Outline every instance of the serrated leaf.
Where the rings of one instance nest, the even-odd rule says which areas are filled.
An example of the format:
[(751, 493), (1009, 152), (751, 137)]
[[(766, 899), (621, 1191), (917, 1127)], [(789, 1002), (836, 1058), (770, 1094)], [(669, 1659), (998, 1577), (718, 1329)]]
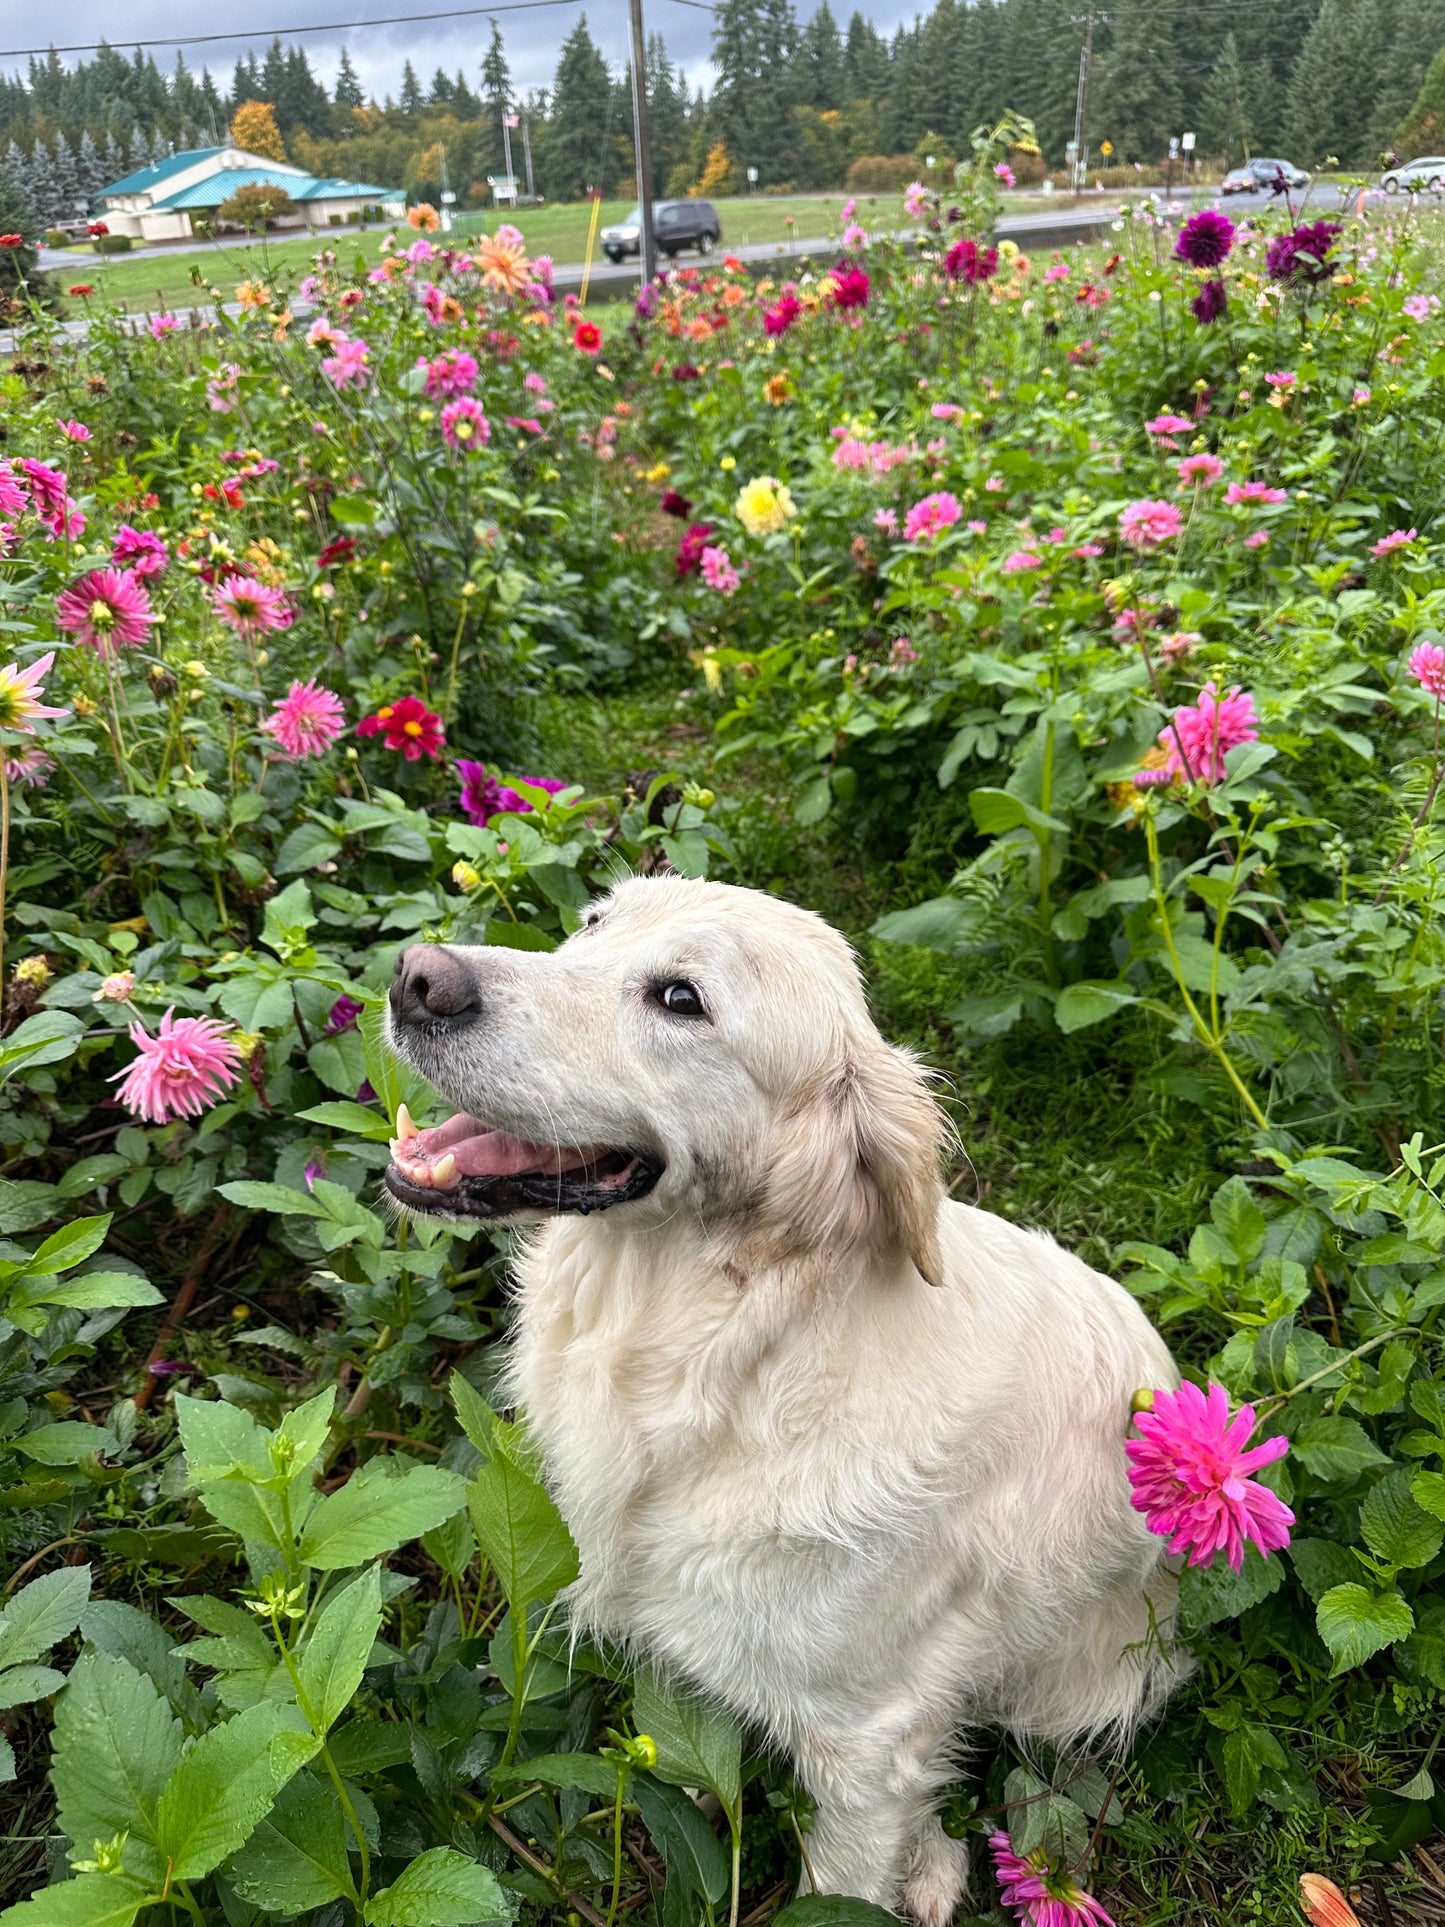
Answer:
[(547, 1491), (509, 1458), (499, 1454), (477, 1472), (468, 1489), (467, 1501), (470, 1519), (482, 1552), (491, 1561), (508, 1601), (516, 1608), (548, 1596), (576, 1578), (579, 1568), (577, 1550), (557, 1508)]
[(89, 1454), (118, 1454), (121, 1448), (115, 1434), (105, 1427), (89, 1425), (81, 1421), (56, 1421), (10, 1440), (11, 1447), (37, 1463), (54, 1466), (75, 1464)]
[(811, 1894), (792, 1901), (773, 1917), (773, 1927), (896, 1927), (898, 1917), (881, 1907), (869, 1902), (845, 1896)]
[(1386, 1646), (1407, 1638), (1414, 1628), (1414, 1616), (1408, 1603), (1395, 1591), (1372, 1593), (1359, 1583), (1334, 1586), (1317, 1604), (1316, 1625), (1335, 1662), (1331, 1678), (1355, 1667)]
[(1234, 1618), (1278, 1591), (1286, 1571), (1279, 1557), (1264, 1558), (1253, 1544), (1247, 1544), (1240, 1572), (1233, 1572), (1226, 1561), (1218, 1557), (1209, 1565), (1187, 1567), (1180, 1575), (1180, 1604), (1188, 1628), (1199, 1631), (1220, 1621)]
[(649, 1734), (657, 1748), (657, 1762), (652, 1771), (660, 1778), (684, 1786), (706, 1785), (712, 1789), (730, 1814), (737, 1814), (741, 1785), (741, 1733), (729, 1712), (686, 1688), (678, 1686), (651, 1667), (636, 1674), (633, 1716), (637, 1732)]
[(404, 1466), (387, 1457), (368, 1460), (342, 1489), (320, 1500), (301, 1535), (300, 1556), (304, 1563), (322, 1570), (336, 1570), (365, 1563), (436, 1527), (467, 1503), (467, 1486), (459, 1476), (437, 1467)]
[(490, 1460), (495, 1454), (493, 1431), (497, 1416), (493, 1409), (459, 1371), (453, 1371), (449, 1383), (449, 1390), (460, 1422), (469, 1441), (484, 1458)]
[(655, 1845), (663, 1855), (669, 1887), (675, 1885), (680, 1892), (701, 1894), (715, 1908), (728, 1893), (730, 1878), (729, 1854), (692, 1798), (681, 1788), (662, 1781), (647, 1773), (634, 1773), (628, 1790)]
[(54, 1668), (33, 1664), (23, 1664), (0, 1673), (0, 1710), (6, 1710), (51, 1696), (65, 1685), (65, 1676)]
[(1385, 1563), (1397, 1569), (1413, 1569), (1429, 1564), (1445, 1540), (1445, 1526), (1411, 1496), (1411, 1474), (1400, 1467), (1386, 1474), (1371, 1489), (1361, 1506), (1361, 1531), (1369, 1548)]
[(238, 1180), (217, 1187), (219, 1195), (245, 1209), (281, 1215), (297, 1215), (323, 1219), (328, 1213), (311, 1195), (280, 1184), (251, 1180)]
[(325, 1604), (296, 1663), (301, 1686), (311, 1716), (322, 1734), (326, 1733), (346, 1709), (359, 1686), (381, 1624), (382, 1612), (379, 1571), (373, 1566)]
[(90, 1597), (91, 1567), (87, 1565), (63, 1568), (29, 1582), (13, 1595), (0, 1615), (0, 1665), (9, 1665), (38, 1658), (77, 1627)]
[(94, 1253), (103, 1243), (112, 1220), (111, 1213), (74, 1220), (45, 1239), (30, 1259), (26, 1269), (36, 1275), (69, 1270)]
[(290, 1916), (325, 1905), (329, 1901), (350, 1896), (355, 1891), (347, 1850), (347, 1827), (337, 1794), (331, 1784), (305, 1772), (297, 1774), (280, 1792), (271, 1811), (229, 1863), (225, 1874), (243, 1900), (266, 1911)]
[(1248, 1263), (1258, 1256), (1263, 1246), (1268, 1226), (1263, 1212), (1243, 1178), (1235, 1175), (1219, 1188), (1211, 1201), (1210, 1212), (1212, 1221), (1231, 1246), (1239, 1262)]
[(3, 1918), (8, 1927), (129, 1927), (147, 1896), (147, 1888), (118, 1874), (86, 1873), (44, 1889), (5, 1911)]
[(59, 1281), (41, 1289), (23, 1291), (21, 1302), (89, 1310), (156, 1305), (163, 1302), (162, 1294), (145, 1280), (126, 1273), (99, 1272)]
[(222, 1400), (201, 1400), (178, 1392), (173, 1399), (192, 1486), (223, 1478), (240, 1466), (260, 1479), (270, 1478), (273, 1470), (265, 1432), (248, 1410)]
[(157, 1814), (162, 1791), (181, 1754), (182, 1727), (152, 1681), (122, 1659), (86, 1650), (78, 1660), (57, 1703), (52, 1778), (62, 1828), (72, 1842), (74, 1857), (88, 1857), (94, 1844), (127, 1832), (126, 1866), (140, 1878), (151, 1879), (162, 1875), (165, 1861), (158, 1849)]
[(364, 1910), (367, 1927), (472, 1927), (476, 1923), (511, 1920), (514, 1907), (490, 1870), (450, 1848), (438, 1847), (421, 1854), (390, 1887), (375, 1895)]
[(505, 1769), (495, 1769), (491, 1778), (498, 1783), (537, 1780), (548, 1786), (581, 1789), (603, 1800), (615, 1797), (617, 1781), (615, 1770), (608, 1762), (594, 1755), (575, 1752), (535, 1756)]
[(1061, 1032), (1069, 1034), (1104, 1021), (1138, 1001), (1136, 995), (1124, 984), (1112, 981), (1079, 981), (1066, 986), (1060, 993), (1054, 1008), (1055, 1020)]
[(1225, 1736), (1222, 1751), (1225, 1781), (1232, 1816), (1240, 1819), (1252, 1808), (1258, 1798), (1262, 1773), (1267, 1770), (1282, 1772), (1288, 1767), (1288, 1758), (1278, 1740), (1264, 1727), (1245, 1721)]
[(1389, 1463), (1388, 1456), (1373, 1443), (1357, 1420), (1341, 1415), (1329, 1415), (1310, 1420), (1291, 1441), (1293, 1454), (1313, 1476), (1329, 1481), (1351, 1478), (1368, 1469)]
[(201, 1735), (174, 1768), (157, 1802), (156, 1837), (176, 1879), (194, 1879), (210, 1872), (243, 1843), (269, 1809), (279, 1789), (317, 1749), (318, 1743), (293, 1706), (257, 1705)]

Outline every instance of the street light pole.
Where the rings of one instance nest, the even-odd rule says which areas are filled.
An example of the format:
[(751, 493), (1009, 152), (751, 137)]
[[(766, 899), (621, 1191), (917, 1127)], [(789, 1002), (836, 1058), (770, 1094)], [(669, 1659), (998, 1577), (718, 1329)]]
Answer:
[(642, 0), (630, 0), (632, 99), (641, 245), (641, 266), (644, 286), (655, 278), (657, 264), (652, 205), (653, 183), (646, 76), (646, 50)]

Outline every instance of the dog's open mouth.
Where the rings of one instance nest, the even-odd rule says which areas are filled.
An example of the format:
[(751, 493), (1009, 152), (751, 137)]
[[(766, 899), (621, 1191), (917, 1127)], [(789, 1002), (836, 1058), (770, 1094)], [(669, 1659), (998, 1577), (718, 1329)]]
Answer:
[(417, 1129), (403, 1104), (398, 1113), (398, 1136), (391, 1140), (392, 1161), (383, 1177), (387, 1188), (399, 1202), (420, 1213), (493, 1219), (540, 1212), (589, 1214), (648, 1194), (662, 1175), (664, 1163), (650, 1152), (594, 1146), (565, 1147), (531, 1142), (491, 1128), (464, 1112), (431, 1129)]

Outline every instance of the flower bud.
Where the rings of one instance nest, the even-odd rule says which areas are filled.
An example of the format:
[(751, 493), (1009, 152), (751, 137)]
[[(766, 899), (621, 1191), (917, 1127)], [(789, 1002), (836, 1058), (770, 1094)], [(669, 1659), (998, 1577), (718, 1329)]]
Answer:
[(1140, 1388), (1133, 1394), (1130, 1405), (1131, 1413), (1147, 1412), (1152, 1410), (1155, 1402), (1155, 1391), (1150, 1388)]
[(17, 984), (42, 990), (53, 975), (48, 964), (43, 956), (36, 955), (22, 959), (15, 967), (12, 980)]
[(459, 889), (468, 892), (475, 890), (480, 887), (482, 880), (481, 874), (472, 864), (464, 860), (459, 860), (453, 867), (451, 874), (452, 879)]

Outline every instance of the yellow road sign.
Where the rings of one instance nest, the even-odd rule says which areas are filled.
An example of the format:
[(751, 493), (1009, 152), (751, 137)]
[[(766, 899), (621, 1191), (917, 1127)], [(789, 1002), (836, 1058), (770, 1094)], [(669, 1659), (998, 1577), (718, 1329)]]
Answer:
[(1105, 140), (1100, 145), (1100, 151), (1103, 156), (1108, 157), (1114, 150), (1111, 142)]

